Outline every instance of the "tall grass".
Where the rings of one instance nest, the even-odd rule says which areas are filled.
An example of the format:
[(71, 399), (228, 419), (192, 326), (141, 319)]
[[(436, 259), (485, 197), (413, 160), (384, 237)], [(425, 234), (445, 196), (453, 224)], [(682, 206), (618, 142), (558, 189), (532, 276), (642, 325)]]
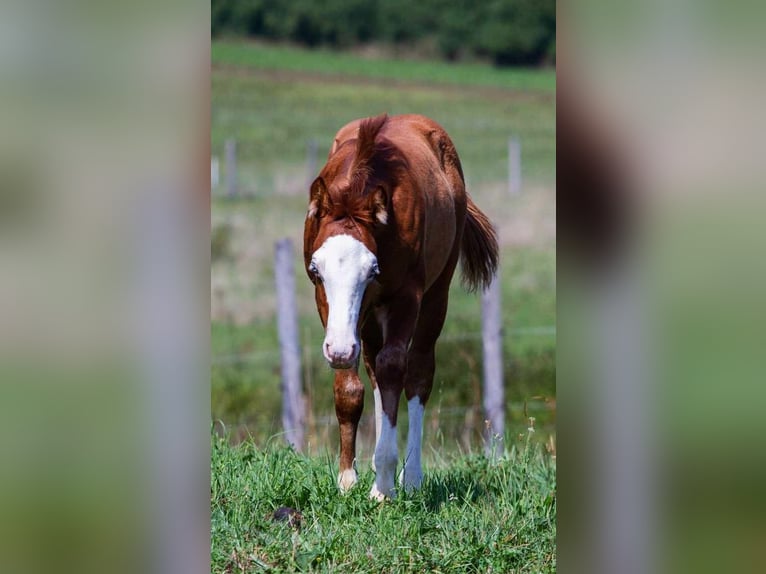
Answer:
[[(556, 500), (556, 477), (554, 460), (527, 435), (493, 460), (482, 455), (450, 456), (441, 465), (425, 469), (426, 476), (421, 491), (399, 493), (396, 499), (379, 504), (367, 498), (374, 478), (372, 471), (360, 468), (360, 481), (347, 495), (341, 495), (334, 484), (338, 466), (329, 454), (304, 456), (274, 442), (259, 450), (249, 440), (233, 447), (226, 438), (212, 437), (211, 484), (212, 572), (396, 572), (522, 573), (555, 572)], [(299, 529), (286, 522), (274, 520), (274, 510), (286, 506), (301, 514)]]

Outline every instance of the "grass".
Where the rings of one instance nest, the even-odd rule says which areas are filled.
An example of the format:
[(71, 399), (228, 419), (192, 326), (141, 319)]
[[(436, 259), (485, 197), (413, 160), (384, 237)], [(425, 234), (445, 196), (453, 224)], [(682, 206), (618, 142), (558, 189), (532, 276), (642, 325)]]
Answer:
[[(438, 467), (428, 468), (421, 491), (399, 494), (395, 500), (378, 504), (367, 497), (374, 477), (372, 471), (360, 467), (360, 482), (348, 495), (340, 495), (335, 485), (338, 464), (328, 455), (308, 457), (273, 443), (259, 450), (249, 440), (233, 447), (226, 438), (212, 437), (211, 481), (211, 548), (212, 572), (392, 572), (529, 573), (555, 572), (556, 494), (555, 465), (550, 456), (528, 439), (518, 441), (495, 461), (478, 454), (452, 457)], [(300, 530), (285, 522), (272, 520), (274, 511), (282, 506), (297, 510), (302, 516)]]

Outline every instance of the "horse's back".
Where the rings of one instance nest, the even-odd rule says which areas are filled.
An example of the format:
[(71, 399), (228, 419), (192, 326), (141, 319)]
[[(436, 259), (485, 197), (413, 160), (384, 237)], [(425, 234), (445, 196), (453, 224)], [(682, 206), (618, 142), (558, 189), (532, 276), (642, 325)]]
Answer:
[[(463, 187), (463, 179), (462, 168), (452, 141), (442, 126), (428, 117), (417, 114), (404, 114), (402, 115), (389, 116), (381, 131), (381, 135), (400, 148), (411, 164), (414, 161), (427, 169), (444, 171), (453, 187)], [(332, 156), (342, 143), (357, 137), (359, 126), (365, 118), (352, 120), (337, 131), (329, 155)]]
[[(450, 260), (456, 261), (458, 245), (461, 238), (466, 209), (466, 198), (462, 170), (453, 143), (444, 129), (436, 122), (424, 116), (412, 114), (391, 117), (384, 127), (383, 135), (398, 147), (408, 159), (411, 167), (410, 174), (424, 202), (425, 212), (423, 235), (423, 254), (426, 273), (426, 290), (442, 275)], [(453, 272), (454, 266), (448, 272)]]
[[(436, 122), (424, 116), (415, 114), (388, 116), (379, 134), (398, 148), (408, 164), (407, 181), (401, 181), (400, 193), (395, 194), (392, 207), (399, 215), (396, 219), (409, 222), (408, 227), (413, 224), (412, 216), (422, 210), (424, 216), (419, 234), (422, 241), (422, 254), (426, 278), (426, 290), (440, 276), (450, 260), (456, 258), (455, 252), (461, 239), (466, 210), (467, 201), (461, 165), (453, 144), (445, 130)], [(330, 158), (342, 144), (357, 137), (359, 127), (364, 119), (359, 119), (348, 123), (336, 133), (330, 153)]]

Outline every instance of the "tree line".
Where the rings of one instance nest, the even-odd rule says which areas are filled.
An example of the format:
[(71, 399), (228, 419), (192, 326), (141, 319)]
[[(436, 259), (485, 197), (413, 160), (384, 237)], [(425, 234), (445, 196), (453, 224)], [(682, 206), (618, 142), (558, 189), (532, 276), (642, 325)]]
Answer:
[(555, 63), (555, 41), (556, 7), (555, 0), (430, 0), (324, 0), (211, 0), (211, 30), (213, 37), (245, 37), (292, 42), (311, 47), (347, 48), (374, 43), (413, 47), (431, 51), (448, 60), (471, 58), (486, 58), (498, 65), (541, 65)]

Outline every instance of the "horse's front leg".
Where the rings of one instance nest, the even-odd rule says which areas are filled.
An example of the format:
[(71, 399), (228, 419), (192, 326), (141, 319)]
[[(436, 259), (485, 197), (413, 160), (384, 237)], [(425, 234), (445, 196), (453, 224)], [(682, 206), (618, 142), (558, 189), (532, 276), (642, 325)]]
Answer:
[(355, 366), (351, 369), (335, 371), (334, 390), (335, 408), (340, 430), (340, 470), (338, 478), (338, 487), (344, 492), (350, 489), (357, 481), (357, 474), (354, 466), (355, 460), (357, 428), (363, 410), (364, 386), (360, 380)]
[(413, 333), (418, 311), (420, 297), (412, 295), (378, 311), (377, 315), (381, 323), (384, 335), (384, 343), (375, 360), (375, 371), (382, 411), (377, 443), (374, 455), (376, 477), (370, 496), (379, 500), (393, 497), (398, 454), (397, 443), (397, 416), (400, 397), (403, 389), (407, 370), (407, 350)]

